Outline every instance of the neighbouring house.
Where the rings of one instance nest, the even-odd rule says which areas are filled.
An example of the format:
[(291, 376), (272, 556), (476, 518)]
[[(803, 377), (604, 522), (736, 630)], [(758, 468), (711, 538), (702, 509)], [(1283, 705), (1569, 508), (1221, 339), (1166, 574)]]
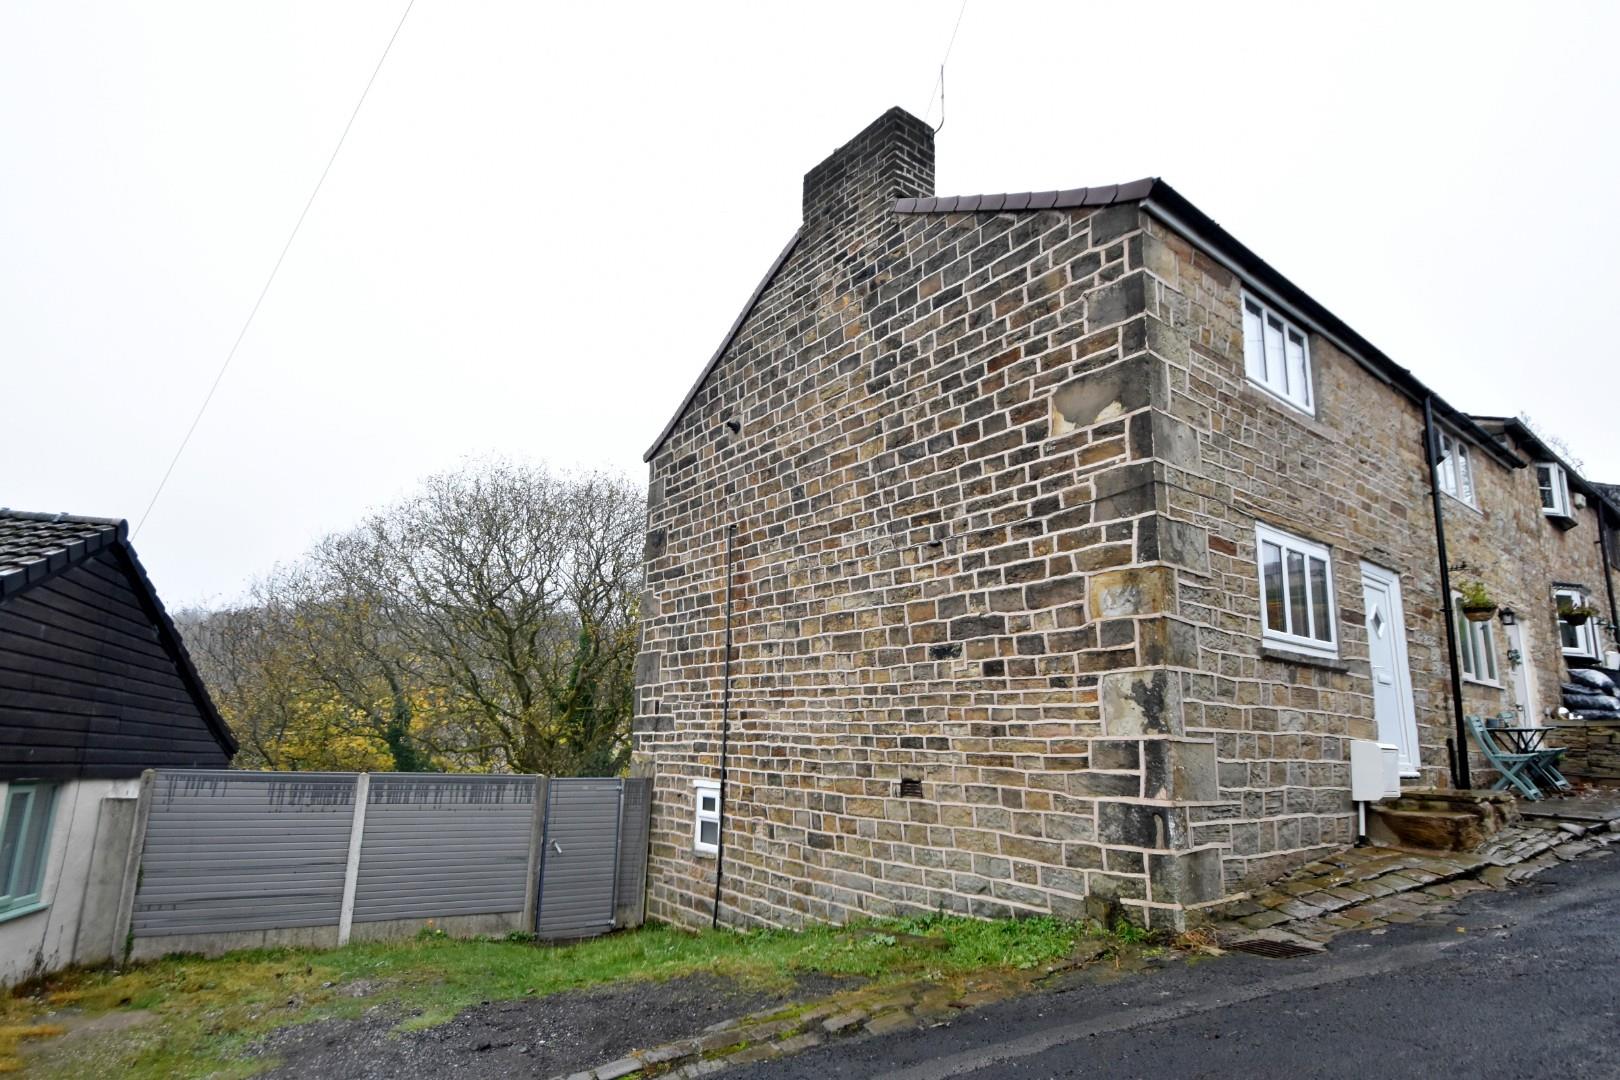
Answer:
[[(936, 909), (987, 915), (1124, 911), (1145, 923), (1181, 925), (1196, 911), (1355, 839), (1348, 759), (1351, 739), (1396, 746), (1404, 785), (1449, 786), (1462, 776), (1454, 687), (1468, 712), (1551, 711), (1565, 668), (1555, 586), (1603, 596), (1614, 565), (1594, 543), (1616, 522), (1615, 506), (1513, 422), (1480, 420), (1449, 404), (1160, 180), (1049, 192), (935, 197), (932, 130), (896, 108), (804, 177), (803, 221), (650, 451), (649, 521), (633, 771), (654, 778), (648, 912), (662, 920), (777, 925)], [(1479, 585), (1517, 619), (1477, 623), (1463, 617), (1450, 589)], [(1558, 464), (1568, 485), (1549, 507), (1537, 474)], [(1540, 692), (1518, 687), (1507, 661), (1511, 646)]]
[(236, 748), (128, 540), (125, 521), (0, 509), (0, 986), (65, 966), (103, 962), (121, 953), (116, 923), (134, 883), (126, 873), (135, 821), (140, 773), (151, 768), (224, 768)]

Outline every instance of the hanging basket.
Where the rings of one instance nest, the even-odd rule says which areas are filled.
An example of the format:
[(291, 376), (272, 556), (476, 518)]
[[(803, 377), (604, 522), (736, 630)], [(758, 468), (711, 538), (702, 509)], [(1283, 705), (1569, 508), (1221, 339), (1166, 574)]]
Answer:
[(1462, 610), (1466, 619), (1472, 622), (1481, 623), (1487, 622), (1494, 618), (1498, 610), (1498, 606), (1493, 604), (1489, 606), (1463, 606)]
[(1578, 611), (1570, 611), (1572, 612), (1561, 613), (1562, 620), (1572, 626), (1581, 626), (1587, 623), (1591, 617), (1588, 612)]

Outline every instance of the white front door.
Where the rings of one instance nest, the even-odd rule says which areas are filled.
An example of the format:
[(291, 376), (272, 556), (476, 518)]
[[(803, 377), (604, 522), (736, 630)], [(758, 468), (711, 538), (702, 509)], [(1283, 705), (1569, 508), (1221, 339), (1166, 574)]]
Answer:
[(1536, 691), (1533, 671), (1530, 666), (1530, 653), (1527, 628), (1521, 623), (1516, 622), (1506, 628), (1510, 657), (1511, 683), (1515, 705), (1520, 715), (1520, 724), (1535, 725), (1542, 723), (1536, 705)]
[(1400, 771), (1405, 776), (1417, 776), (1420, 757), (1406, 644), (1406, 636), (1399, 575), (1364, 561), (1361, 566), (1370, 669), (1379, 742), (1397, 746)]

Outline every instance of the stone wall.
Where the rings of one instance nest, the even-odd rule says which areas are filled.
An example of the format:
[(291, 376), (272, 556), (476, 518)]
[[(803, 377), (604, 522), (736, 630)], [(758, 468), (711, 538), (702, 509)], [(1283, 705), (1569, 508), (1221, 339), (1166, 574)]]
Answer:
[[(1446, 785), (1454, 722), (1421, 406), (1320, 335), (1311, 334), (1315, 414), (1288, 407), (1245, 377), (1239, 279), (1138, 204), (1009, 213), (895, 213), (892, 199), (932, 194), (932, 134), (896, 109), (806, 176), (803, 230), (652, 458), (634, 770), (655, 777), (648, 914), (678, 923), (704, 924), (714, 911), (716, 857), (693, 851), (694, 781), (720, 778), (728, 619), (732, 646), (721, 921), (781, 925), (908, 911), (1075, 914), (1117, 904), (1142, 921), (1177, 923), (1188, 913), (1354, 840), (1347, 741), (1376, 735), (1361, 582), (1362, 560), (1401, 575), (1417, 737), (1413, 785)], [(1482, 513), (1445, 499), (1451, 558), (1517, 610), (1534, 611), (1551, 572), (1532, 474), (1473, 450)], [(1262, 642), (1255, 524), (1260, 521), (1331, 549), (1338, 655), (1303, 659)], [(1469, 712), (1501, 712), (1508, 702), (1505, 636), (1497, 629), (1502, 686), (1467, 686)], [(1530, 661), (1556, 687), (1557, 635), (1540, 634)]]
[[(902, 217), (871, 196), (928, 194), (927, 127), (893, 113), (813, 172), (806, 182), (806, 232), (651, 465), (649, 556), (635, 766), (656, 776), (649, 914), (691, 924), (710, 917), (715, 860), (692, 852), (692, 780), (719, 777), (728, 530), (732, 530), (734, 673), (725, 831), (723, 920), (781, 924), (895, 911), (1078, 914), (1088, 896), (1129, 905), (1138, 917), (1220, 897), (1219, 854), (1190, 835), (1189, 806), (1214, 795), (1213, 743), (1184, 737), (1178, 707), (1193, 663), (1191, 627), (1175, 616), (1172, 559), (1196, 568), (1208, 563), (1201, 535), (1162, 516), (1160, 446), (1197, 452), (1165, 418), (1165, 368), (1151, 353), (1148, 285), (1136, 208)], [(873, 148), (880, 139), (911, 149), (911, 157)]]
[[(1182, 237), (1145, 213), (1146, 257), (1167, 327), (1162, 339), (1171, 381), (1171, 420), (1187, 428), (1202, 451), (1199, 459), (1171, 469), (1165, 486), (1170, 514), (1208, 532), (1209, 574), (1181, 574), (1181, 610), (1197, 625), (1202, 664), (1184, 704), (1188, 732), (1215, 740), (1219, 759), (1219, 803), (1193, 813), (1194, 837), (1225, 849), (1228, 888), (1248, 887), (1353, 839), (1347, 740), (1376, 737), (1367, 659), (1360, 563), (1364, 559), (1400, 574), (1420, 743), (1419, 783), (1438, 784), (1448, 776), (1445, 740), (1451, 721), (1432, 517), (1424, 460), (1422, 411), (1319, 335), (1311, 335), (1315, 416), (1281, 402), (1247, 380), (1244, 363), (1240, 281)], [(1325, 660), (1294, 656), (1266, 645), (1262, 636), (1255, 530), (1257, 521), (1327, 546), (1332, 555), (1338, 658)]]
[(1563, 723), (1547, 739), (1548, 746), (1563, 746), (1568, 750), (1558, 767), (1567, 777), (1607, 784), (1620, 783), (1620, 721), (1588, 721)]

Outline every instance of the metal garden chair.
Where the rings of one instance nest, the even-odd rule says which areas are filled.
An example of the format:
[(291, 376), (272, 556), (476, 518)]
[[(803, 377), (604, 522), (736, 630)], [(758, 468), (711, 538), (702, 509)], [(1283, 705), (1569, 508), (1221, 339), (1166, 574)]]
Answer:
[(1537, 784), (1537, 774), (1534, 764), (1543, 754), (1538, 751), (1522, 752), (1517, 744), (1502, 741), (1507, 732), (1498, 727), (1489, 726), (1481, 717), (1470, 715), (1465, 718), (1474, 740), (1486, 759), (1501, 775), (1493, 785), (1492, 790), (1503, 790), (1511, 787), (1528, 799), (1540, 800), (1544, 795)]

